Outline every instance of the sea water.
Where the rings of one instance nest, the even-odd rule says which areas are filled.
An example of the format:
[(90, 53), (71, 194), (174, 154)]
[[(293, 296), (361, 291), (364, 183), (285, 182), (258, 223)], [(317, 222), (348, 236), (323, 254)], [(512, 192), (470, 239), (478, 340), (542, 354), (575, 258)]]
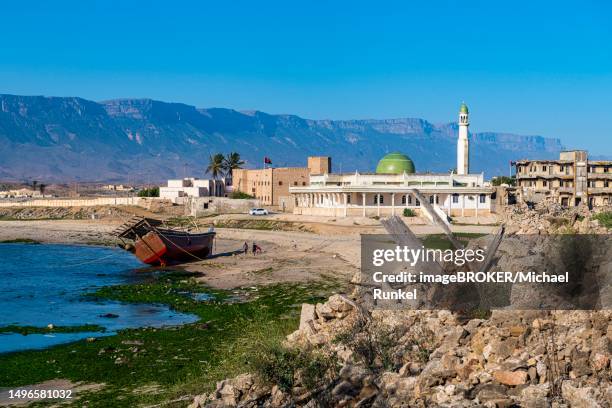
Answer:
[[(50, 323), (56, 326), (69, 326), (95, 324), (106, 328), (105, 332), (93, 332), (34, 334), (0, 333), (0, 353), (31, 349), (38, 349), (87, 338), (114, 334), (119, 328), (158, 327), (191, 323), (197, 320), (197, 316), (174, 312), (164, 305), (132, 304), (110, 301), (97, 301), (83, 297), (84, 293), (91, 292), (103, 286), (142, 282), (148, 275), (141, 270), (143, 266), (132, 254), (116, 248), (66, 245), (0, 244), (0, 327), (11, 325), (47, 327)], [(107, 314), (117, 315), (116, 319), (102, 316)]]

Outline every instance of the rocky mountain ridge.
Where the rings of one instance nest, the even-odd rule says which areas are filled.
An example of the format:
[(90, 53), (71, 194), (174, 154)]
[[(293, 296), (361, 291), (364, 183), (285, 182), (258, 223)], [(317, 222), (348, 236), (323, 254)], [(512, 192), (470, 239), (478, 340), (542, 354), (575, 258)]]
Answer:
[[(380, 157), (391, 151), (400, 151), (411, 156), (418, 171), (447, 172), (454, 166), (457, 129), (456, 123), (436, 124), (417, 118), (346, 120), (311, 120), (292, 115), (273, 115), (258, 111), (241, 112), (222, 108), (202, 109), (179, 103), (170, 103), (146, 99), (124, 99), (96, 102), (76, 97), (55, 97), (0, 95), (0, 180), (86, 181), (160, 181), (170, 177), (188, 175), (203, 176), (209, 153), (239, 151), (250, 167), (260, 167), (264, 156), (271, 157), (275, 166), (303, 166), (308, 155), (328, 155), (332, 157), (335, 171), (371, 171)], [(508, 161), (523, 158), (554, 158), (562, 148), (560, 140), (538, 136), (524, 136), (498, 132), (471, 133), (472, 170), (490, 176), (508, 173)]]

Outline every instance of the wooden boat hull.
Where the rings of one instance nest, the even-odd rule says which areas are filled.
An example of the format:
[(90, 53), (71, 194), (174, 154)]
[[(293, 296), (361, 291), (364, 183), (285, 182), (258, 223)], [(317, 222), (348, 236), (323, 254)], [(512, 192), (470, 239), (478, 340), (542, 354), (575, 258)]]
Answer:
[(134, 254), (143, 262), (150, 265), (162, 265), (162, 266), (184, 262), (195, 261), (208, 257), (212, 254), (215, 232), (197, 233), (190, 233), (172, 230), (157, 229), (150, 231), (135, 241), (134, 248)]

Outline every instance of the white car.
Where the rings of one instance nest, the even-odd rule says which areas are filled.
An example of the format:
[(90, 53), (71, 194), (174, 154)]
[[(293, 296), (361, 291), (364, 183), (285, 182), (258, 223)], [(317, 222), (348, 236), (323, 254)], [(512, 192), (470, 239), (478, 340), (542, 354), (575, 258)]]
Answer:
[(268, 215), (269, 213), (267, 209), (259, 208), (253, 208), (249, 210), (249, 214), (252, 215)]

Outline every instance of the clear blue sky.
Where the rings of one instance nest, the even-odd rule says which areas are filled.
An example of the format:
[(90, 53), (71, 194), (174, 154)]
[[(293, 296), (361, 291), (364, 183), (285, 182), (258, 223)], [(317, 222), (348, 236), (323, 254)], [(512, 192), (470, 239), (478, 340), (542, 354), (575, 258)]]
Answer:
[(421, 117), (437, 123), (454, 120), (462, 99), (470, 106), (472, 131), (493, 130), (558, 137), (569, 147), (588, 148), (592, 154), (612, 154), (612, 6), (609, 1), (367, 1), (166, 1), (21, 1), (3, 2), (0, 14), (0, 93), (86, 97), (95, 100), (128, 97), (147, 97), (208, 107), (228, 107), (241, 110), (256, 109), (272, 113), (292, 113), (314, 119)]

